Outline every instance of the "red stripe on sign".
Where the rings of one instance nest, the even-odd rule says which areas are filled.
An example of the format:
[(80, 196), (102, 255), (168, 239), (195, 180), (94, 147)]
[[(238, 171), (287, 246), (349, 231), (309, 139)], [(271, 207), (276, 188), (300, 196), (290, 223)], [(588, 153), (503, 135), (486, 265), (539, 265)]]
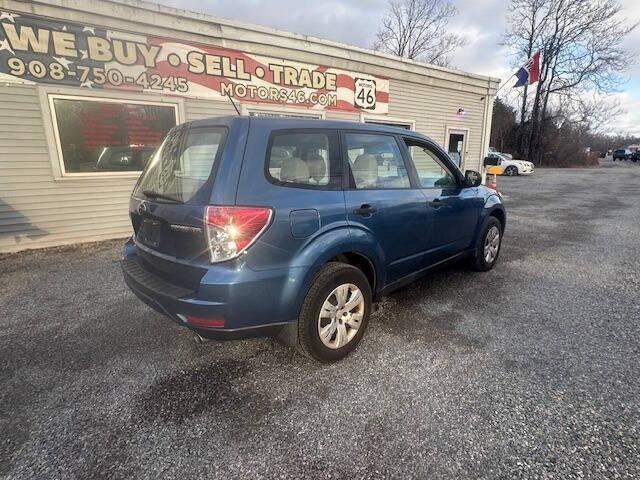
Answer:
[(336, 106), (332, 107), (327, 107), (328, 110), (338, 110), (343, 111), (358, 112), (361, 110), (353, 105), (353, 104), (343, 100), (338, 100)]
[(348, 75), (342, 74), (338, 74), (336, 84), (338, 88), (346, 88), (353, 91), (355, 90), (355, 82), (354, 78)]
[(388, 103), (389, 101), (389, 93), (385, 92), (377, 91), (376, 94), (376, 101), (380, 103)]

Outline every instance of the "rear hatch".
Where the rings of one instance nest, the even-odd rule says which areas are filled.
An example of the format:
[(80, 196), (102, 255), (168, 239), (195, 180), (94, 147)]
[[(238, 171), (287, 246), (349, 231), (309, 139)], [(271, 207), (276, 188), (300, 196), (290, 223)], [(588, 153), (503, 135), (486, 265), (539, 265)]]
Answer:
[(130, 212), (139, 258), (144, 268), (169, 281), (189, 288), (196, 289), (209, 264), (209, 255), (204, 224), (205, 211), (210, 200), (216, 170), (226, 143), (228, 128), (220, 126), (195, 126), (187, 124), (178, 126), (171, 130), (158, 150), (153, 156), (135, 188), (130, 204)]

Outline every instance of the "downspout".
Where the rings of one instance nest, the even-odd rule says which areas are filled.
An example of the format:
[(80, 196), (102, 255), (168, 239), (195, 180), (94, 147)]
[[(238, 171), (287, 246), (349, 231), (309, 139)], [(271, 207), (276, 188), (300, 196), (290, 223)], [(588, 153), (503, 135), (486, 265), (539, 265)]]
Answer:
[(487, 154), (490, 140), (490, 131), (491, 117), (490, 119), (491, 101), (491, 84), (489, 79), (487, 88), (487, 92), (484, 99), (484, 109), (483, 126), (480, 159), (478, 169), (482, 174), (484, 184), (486, 180), (486, 173), (484, 167), (484, 159)]

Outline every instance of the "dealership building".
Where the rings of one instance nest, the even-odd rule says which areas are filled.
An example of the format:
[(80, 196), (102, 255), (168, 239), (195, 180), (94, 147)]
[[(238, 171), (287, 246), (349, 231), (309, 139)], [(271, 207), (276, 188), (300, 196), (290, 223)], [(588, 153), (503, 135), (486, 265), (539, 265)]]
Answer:
[(0, 0), (0, 252), (126, 237), (131, 231), (128, 215), (128, 198), (141, 170), (168, 130), (178, 123), (197, 119), (238, 114), (228, 97), (232, 97), (243, 115), (331, 119), (396, 125), (426, 134), (441, 144), (463, 168), (479, 170), (489, 142), (493, 101), (499, 80), (411, 61), (348, 45), (133, 0), (62, 0), (32, 1)]

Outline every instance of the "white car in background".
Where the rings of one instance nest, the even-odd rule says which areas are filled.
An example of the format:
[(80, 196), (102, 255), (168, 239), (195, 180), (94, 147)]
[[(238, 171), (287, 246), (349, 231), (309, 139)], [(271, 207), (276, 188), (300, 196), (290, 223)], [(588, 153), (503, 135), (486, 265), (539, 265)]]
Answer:
[(507, 158), (511, 160), (513, 157), (512, 155), (508, 153), (500, 152), (493, 147), (489, 147), (489, 153), (495, 153)]
[(505, 154), (497, 152), (491, 152), (491, 150), (485, 160), (485, 166), (499, 166), (503, 169), (501, 175), (511, 176), (524, 175), (531, 175), (534, 171), (534, 166), (532, 162), (511, 158)]

